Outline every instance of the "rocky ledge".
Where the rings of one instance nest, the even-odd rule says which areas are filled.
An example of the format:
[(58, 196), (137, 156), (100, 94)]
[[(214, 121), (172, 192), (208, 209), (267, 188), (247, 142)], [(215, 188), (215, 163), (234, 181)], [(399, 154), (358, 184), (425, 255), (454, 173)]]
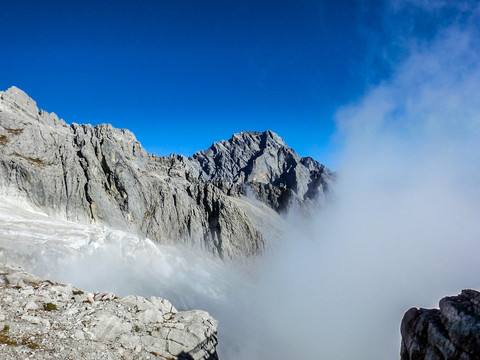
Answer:
[(422, 309), (412, 308), (405, 313), (401, 326), (402, 343), (401, 348), (401, 360), (480, 360), (480, 292), (473, 290), (463, 290), (458, 296), (446, 297), (439, 302), (439, 309)]
[(155, 297), (145, 298), (138, 296), (128, 296), (120, 298), (109, 292), (91, 293), (77, 289), (71, 285), (65, 285), (41, 279), (18, 267), (4, 266), (0, 268), (0, 351), (3, 359), (89, 359), (218, 359), (216, 352), (217, 339), (216, 335), (217, 321), (204, 311), (177, 311), (171, 303), (166, 300)]

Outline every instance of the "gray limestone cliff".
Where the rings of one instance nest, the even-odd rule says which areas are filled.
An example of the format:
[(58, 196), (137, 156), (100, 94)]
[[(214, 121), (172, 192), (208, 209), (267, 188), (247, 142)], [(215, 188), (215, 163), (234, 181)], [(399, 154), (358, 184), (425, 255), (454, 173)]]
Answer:
[(458, 296), (446, 297), (439, 302), (439, 309), (422, 309), (412, 308), (405, 313), (401, 326), (402, 341), (401, 346), (401, 360), (480, 360), (480, 292), (473, 290), (463, 290)]
[[(189, 243), (222, 257), (235, 258), (260, 254), (266, 246), (265, 237), (255, 217), (260, 216), (270, 219), (276, 217), (270, 213), (285, 209), (293, 202), (303, 204), (324, 197), (334, 176), (332, 172), (311, 158), (301, 158), (275, 134), (269, 131), (263, 133), (245, 132), (233, 136), (230, 140), (213, 144), (210, 149), (195, 154), (188, 159), (180, 155), (161, 157), (146, 152), (130, 131), (104, 124), (96, 126), (73, 124), (69, 125), (55, 115), (38, 109), (35, 102), (19, 89), (13, 87), (0, 94), (0, 193), (22, 197), (51, 215), (74, 221), (101, 224), (132, 232), (163, 243)], [(257, 197), (272, 209), (247, 206), (241, 197), (251, 188)]]
[(216, 352), (217, 338), (217, 321), (204, 311), (179, 311), (167, 300), (156, 297), (145, 298), (133, 295), (120, 298), (109, 292), (91, 293), (70, 286), (41, 279), (18, 267), (0, 266), (0, 351), (2, 359), (79, 359), (86, 360), (109, 359), (172, 359), (212, 360), (219, 359)]

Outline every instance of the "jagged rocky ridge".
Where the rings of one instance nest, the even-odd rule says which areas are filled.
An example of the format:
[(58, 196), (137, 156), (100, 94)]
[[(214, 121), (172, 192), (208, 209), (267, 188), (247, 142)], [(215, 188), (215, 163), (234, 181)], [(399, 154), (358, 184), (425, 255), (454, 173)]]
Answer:
[(236, 134), (229, 140), (215, 143), (207, 150), (198, 152), (189, 158), (197, 169), (201, 180), (212, 182), (222, 188), (227, 189), (229, 194), (244, 194), (247, 188), (252, 189), (257, 198), (268, 204), (278, 211), (287, 209), (292, 203), (301, 204), (324, 197), (328, 188), (333, 175), (329, 169), (309, 157), (302, 158), (297, 155), (293, 149), (289, 148), (277, 134), (268, 130), (262, 133), (256, 132), (244, 132)]
[[(75, 124), (69, 125), (55, 115), (38, 109), (35, 102), (19, 89), (14, 87), (0, 93), (0, 193), (21, 196), (51, 215), (78, 222), (91, 222), (129, 231), (163, 243), (190, 243), (222, 257), (236, 258), (254, 255), (262, 252), (266, 246), (264, 233), (256, 217), (275, 218), (276, 212), (284, 210), (292, 204), (305, 204), (324, 197), (334, 177), (331, 171), (311, 158), (301, 158), (273, 132), (242, 132), (188, 158), (180, 155), (161, 157), (146, 152), (130, 131), (104, 124), (96, 126)], [(242, 197), (249, 189), (268, 206), (252, 208), (251, 204), (247, 205)]]
[(439, 309), (422, 309), (412, 308), (405, 313), (401, 325), (402, 342), (401, 347), (401, 360), (480, 360), (480, 292), (473, 290), (463, 290), (458, 296), (446, 297), (439, 302)]
[(120, 298), (109, 292), (91, 293), (77, 289), (71, 285), (65, 285), (41, 279), (18, 267), (2, 266), (0, 270), (0, 351), (2, 359), (77, 359), (87, 360), (110, 359), (180, 359), (211, 360), (218, 359), (216, 351), (217, 339), (216, 335), (217, 323), (207, 312), (197, 310), (178, 312), (168, 300), (155, 297), (145, 298), (133, 295)]

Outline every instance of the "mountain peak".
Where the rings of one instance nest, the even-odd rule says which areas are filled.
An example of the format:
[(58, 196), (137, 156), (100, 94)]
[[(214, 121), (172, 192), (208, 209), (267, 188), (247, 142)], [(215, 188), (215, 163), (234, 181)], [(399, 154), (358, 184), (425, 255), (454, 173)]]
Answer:
[(282, 138), (271, 130), (267, 130), (263, 132), (245, 131), (234, 134), (231, 139), (213, 143), (211, 147), (206, 150), (195, 153), (189, 159), (197, 169), (200, 179), (206, 181), (223, 182), (251, 187), (259, 198), (268, 197), (263, 200), (279, 210), (285, 203), (278, 200), (284, 192), (289, 191), (284, 199), (294, 197), (302, 202), (309, 198), (314, 198), (319, 194), (323, 195), (333, 173), (321, 164), (312, 159), (300, 158), (293, 149), (287, 146)]
[(21, 109), (33, 115), (38, 114), (39, 110), (35, 101), (31, 98), (22, 90), (14, 86), (12, 86), (4, 92), (0, 92), (0, 98), (8, 102), (16, 105), (16, 107)]
[(5, 93), (10, 96), (13, 97), (19, 96), (22, 97), (29, 97), (24, 91), (15, 86), (12, 86), (6, 90)]
[(244, 131), (234, 134), (231, 139), (226, 141), (237, 145), (242, 143), (241, 139), (245, 142), (251, 142), (258, 143), (260, 148), (273, 147), (282, 147), (286, 145), (283, 139), (278, 135), (274, 132), (270, 130), (267, 130), (263, 132), (251, 131)]
[[(294, 153), (294, 150), (288, 147), (280, 136), (270, 130), (263, 131), (265, 132), (251, 131), (244, 131), (233, 134), (229, 140), (223, 140), (219, 142), (214, 142), (208, 149), (197, 152), (190, 157), (190, 159), (201, 163), (207, 159), (213, 160), (215, 162), (221, 158), (231, 157), (235, 158), (234, 162), (243, 167), (244, 166), (243, 162), (247, 161), (258, 154), (268, 149), (277, 149), (284, 148), (286, 151)], [(210, 170), (215, 171), (219, 166), (214, 166)]]
[(280, 142), (284, 142), (282, 138), (279, 135), (272, 131), (268, 129), (262, 133), (262, 135)]

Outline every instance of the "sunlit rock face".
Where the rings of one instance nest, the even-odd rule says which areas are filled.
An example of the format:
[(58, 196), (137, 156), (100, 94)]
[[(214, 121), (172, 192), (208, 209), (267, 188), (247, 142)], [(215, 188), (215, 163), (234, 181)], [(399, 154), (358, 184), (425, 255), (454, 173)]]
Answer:
[(217, 321), (206, 312), (197, 310), (179, 312), (169, 301), (156, 297), (145, 298), (133, 295), (120, 298), (110, 292), (90, 293), (68, 285), (60, 284), (39, 278), (18, 267), (0, 266), (0, 351), (3, 359), (33, 358), (38, 359), (131, 359), (135, 358), (142, 359), (156, 358), (169, 359), (193, 359), (197, 360), (218, 359), (216, 351), (217, 339)]
[[(22, 198), (53, 216), (79, 222), (101, 224), (132, 232), (159, 242), (190, 244), (224, 258), (238, 258), (259, 254), (266, 248), (264, 230), (253, 216), (266, 219), (263, 223), (271, 225), (282, 220), (260, 204), (266, 204), (275, 212), (286, 209), (292, 202), (300, 205), (323, 199), (334, 176), (332, 172), (311, 158), (301, 158), (291, 149), (287, 147), (279, 136), (269, 131), (263, 133), (245, 132), (234, 135), (230, 140), (213, 144), (210, 149), (195, 154), (188, 159), (183, 156), (160, 157), (146, 152), (130, 131), (104, 124), (96, 126), (75, 124), (69, 125), (55, 115), (38, 109), (34, 100), (16, 87), (0, 93), (0, 193)], [(252, 202), (247, 206), (241, 199), (251, 188), (260, 202)]]
[(480, 358), (480, 292), (473, 290), (463, 290), (458, 296), (446, 297), (441, 300), (439, 309), (421, 309), (413, 308), (407, 311), (402, 321), (401, 328), (402, 339), (401, 360), (422, 360), (426, 359), (437, 360), (472, 360)]

